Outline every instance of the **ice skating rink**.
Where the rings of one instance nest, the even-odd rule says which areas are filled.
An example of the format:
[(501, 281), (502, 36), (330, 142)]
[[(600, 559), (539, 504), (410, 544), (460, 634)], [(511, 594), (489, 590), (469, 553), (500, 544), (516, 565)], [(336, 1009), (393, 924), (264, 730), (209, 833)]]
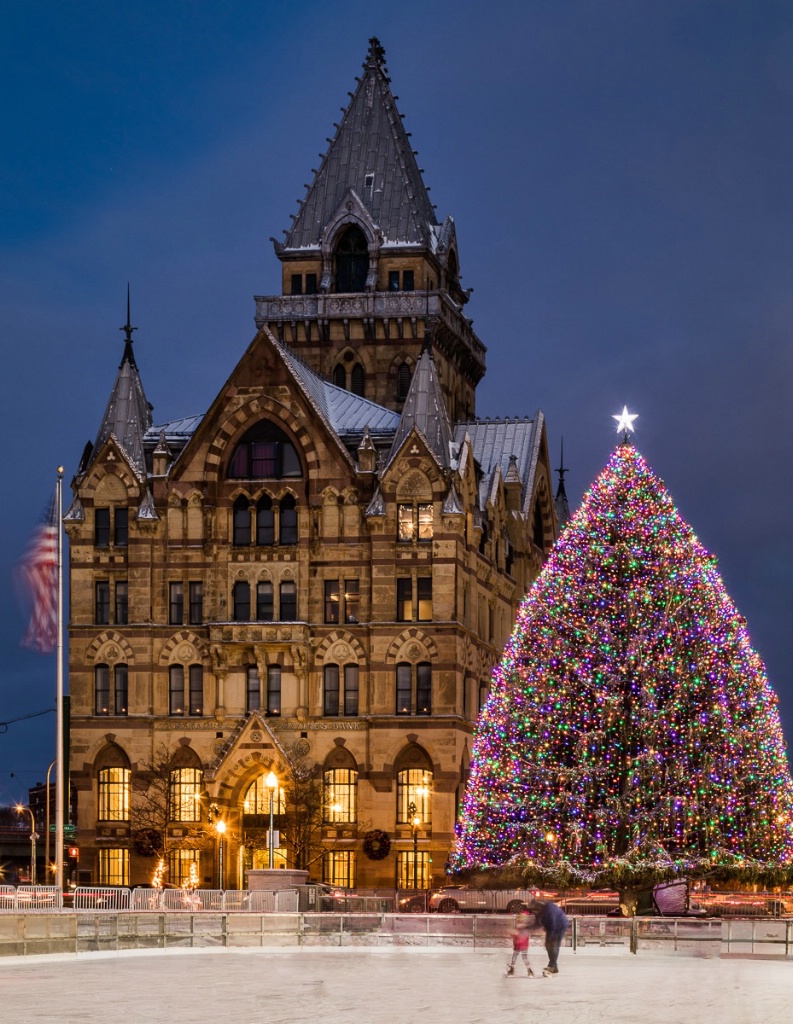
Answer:
[[(673, 1024), (787, 1024), (793, 1012), (793, 960), (705, 959), (619, 951), (561, 951), (559, 976), (547, 979), (523, 977), (519, 966), (513, 979), (504, 977), (509, 950), (474, 951), (466, 948), (312, 949), (210, 950), (12, 958), (0, 960), (0, 1020), (7, 1024), (271, 1024), (496, 1024), (535, 1022), (542, 1024), (611, 1024), (644, 1022)], [(536, 972), (545, 962), (537, 952), (532, 961)]]

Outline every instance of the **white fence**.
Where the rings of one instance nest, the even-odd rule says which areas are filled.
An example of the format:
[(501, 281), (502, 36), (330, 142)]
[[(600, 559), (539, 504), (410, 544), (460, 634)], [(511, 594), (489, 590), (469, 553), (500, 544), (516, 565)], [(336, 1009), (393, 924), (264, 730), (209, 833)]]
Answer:
[(46, 913), (62, 907), (62, 895), (58, 887), (46, 886), (22, 886), (16, 887), (5, 885), (0, 887), (0, 913)]

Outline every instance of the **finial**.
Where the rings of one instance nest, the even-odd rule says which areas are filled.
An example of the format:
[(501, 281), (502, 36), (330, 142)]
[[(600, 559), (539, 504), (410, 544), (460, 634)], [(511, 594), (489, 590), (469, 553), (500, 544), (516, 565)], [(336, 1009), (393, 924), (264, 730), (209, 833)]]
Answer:
[(364, 69), (372, 69), (383, 68), (385, 64), (385, 51), (379, 40), (375, 37), (369, 38), (369, 49), (366, 60), (363, 65)]
[(564, 498), (566, 501), (566, 493), (564, 479), (565, 474), (568, 470), (564, 463), (564, 454), (563, 435), (561, 441), (561, 448), (560, 465), (556, 471), (559, 476), (559, 481), (555, 498)]
[(122, 367), (126, 361), (135, 369), (137, 368), (132, 347), (133, 340), (132, 336), (132, 332), (136, 331), (137, 327), (132, 326), (130, 320), (130, 287), (128, 281), (127, 288), (127, 319), (126, 324), (118, 329), (125, 332), (125, 346), (121, 364)]
[(633, 421), (638, 418), (638, 414), (630, 414), (626, 405), (624, 406), (621, 414), (613, 414), (612, 418), (617, 421), (617, 433), (623, 432), (623, 443), (628, 443), (628, 437), (629, 433), (633, 433), (635, 429), (633, 425)]

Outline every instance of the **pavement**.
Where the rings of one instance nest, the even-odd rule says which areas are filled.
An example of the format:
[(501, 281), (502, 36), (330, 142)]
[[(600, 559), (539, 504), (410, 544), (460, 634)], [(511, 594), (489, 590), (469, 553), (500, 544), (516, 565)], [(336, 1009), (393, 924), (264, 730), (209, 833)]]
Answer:
[[(788, 1024), (793, 994), (793, 960), (709, 959), (611, 950), (561, 951), (559, 976), (546, 978), (504, 975), (509, 950), (472, 950), (468, 948), (339, 948), (307, 947), (294, 949), (156, 951), (4, 958), (0, 962), (0, 1019), (6, 1024), (298, 1024), (508, 1024), (530, 1022), (576, 1024)], [(536, 950), (531, 961), (537, 973), (544, 959)]]

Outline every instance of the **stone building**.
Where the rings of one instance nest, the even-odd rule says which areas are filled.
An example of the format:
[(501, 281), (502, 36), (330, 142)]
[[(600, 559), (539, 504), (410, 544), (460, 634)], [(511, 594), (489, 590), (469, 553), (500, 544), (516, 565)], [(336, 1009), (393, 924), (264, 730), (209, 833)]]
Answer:
[(465, 315), (454, 221), (437, 219), (390, 88), (381, 46), (373, 39), (356, 89), (284, 241), (274, 243), (282, 268), (282, 294), (256, 298), (256, 335), (205, 415), (155, 425), (138, 370), (128, 315), (123, 357), (96, 440), (82, 457), (66, 522), (70, 544), (71, 777), (79, 792), (80, 871), (83, 882), (142, 882), (152, 875), (155, 825), (140, 808), (163, 785), (163, 832), (171, 881), (180, 882), (195, 863), (201, 884), (243, 888), (249, 867), (307, 866), (313, 878), (355, 887), (427, 887), (442, 880), (466, 775), (473, 727), (519, 603), (555, 540), (557, 527), (543, 416), (477, 420), (475, 390), (485, 371), (485, 349)]

